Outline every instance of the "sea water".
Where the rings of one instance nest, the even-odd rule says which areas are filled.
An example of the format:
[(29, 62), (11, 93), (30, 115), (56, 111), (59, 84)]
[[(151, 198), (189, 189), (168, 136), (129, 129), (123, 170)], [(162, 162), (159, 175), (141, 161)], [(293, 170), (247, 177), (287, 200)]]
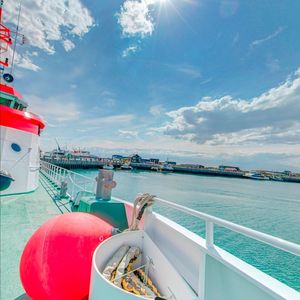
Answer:
[[(128, 201), (133, 201), (138, 193), (148, 192), (159, 197), (226, 220), (293, 242), (300, 244), (300, 184), (268, 181), (260, 181), (245, 179), (191, 175), (174, 173), (167, 173), (143, 171), (115, 171), (113, 176), (118, 185), (113, 191), (113, 195)], [(215, 243), (224, 249), (300, 292), (300, 258), (271, 247), (223, 228), (215, 226)], [(205, 230), (204, 222), (196, 218), (163, 206), (157, 205), (153, 209), (203, 237)], [(98, 171), (80, 170), (81, 174), (95, 178)]]

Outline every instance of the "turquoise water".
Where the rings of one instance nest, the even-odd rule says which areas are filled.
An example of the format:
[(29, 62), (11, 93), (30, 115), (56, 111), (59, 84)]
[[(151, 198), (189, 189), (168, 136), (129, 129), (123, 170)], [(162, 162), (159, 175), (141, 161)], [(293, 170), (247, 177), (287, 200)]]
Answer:
[[(218, 177), (211, 177), (170, 173), (159, 173), (143, 171), (116, 171), (114, 176), (118, 186), (113, 190), (113, 195), (132, 202), (138, 193), (147, 192), (154, 194), (160, 197), (180, 204), (263, 232), (300, 244), (300, 184), (249, 180)], [(227, 230), (217, 226), (215, 238), (216, 244), (275, 278), (300, 291), (300, 258), (289, 254)], [(204, 236), (204, 223), (198, 219), (162, 206), (156, 206), (155, 210), (170, 218), (199, 235)], [(81, 170), (80, 173), (95, 178), (97, 171)]]

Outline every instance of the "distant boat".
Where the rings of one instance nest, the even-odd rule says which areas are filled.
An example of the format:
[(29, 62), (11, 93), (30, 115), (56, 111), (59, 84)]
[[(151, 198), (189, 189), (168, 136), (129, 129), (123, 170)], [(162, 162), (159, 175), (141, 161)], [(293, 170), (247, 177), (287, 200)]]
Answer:
[(170, 172), (174, 171), (174, 169), (171, 165), (167, 164), (162, 165), (156, 166), (151, 167), (151, 170), (155, 171)]
[(104, 164), (103, 169), (108, 170), (113, 170), (114, 168), (114, 166), (112, 165), (105, 165)]
[(269, 178), (271, 179), (269, 180), (276, 181), (284, 181), (282, 177), (278, 176), (273, 176)]
[(162, 169), (156, 166), (154, 166), (150, 168), (152, 169), (150, 170), (155, 171), (159, 171)]
[(174, 171), (174, 169), (171, 165), (167, 164), (165, 164), (161, 167), (161, 171), (169, 172)]
[(270, 178), (258, 172), (249, 172), (251, 173), (247, 173), (246, 172), (245, 177), (256, 180), (270, 180)]
[(123, 170), (132, 170), (133, 168), (128, 164), (123, 164), (123, 166), (122, 164), (120, 168)]

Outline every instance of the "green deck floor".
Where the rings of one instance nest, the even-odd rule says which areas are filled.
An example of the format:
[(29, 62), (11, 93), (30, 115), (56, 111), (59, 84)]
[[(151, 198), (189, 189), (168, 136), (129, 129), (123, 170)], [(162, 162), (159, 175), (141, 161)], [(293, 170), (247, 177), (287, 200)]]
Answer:
[(19, 267), (20, 257), (27, 241), (36, 229), (47, 220), (53, 216), (66, 212), (69, 208), (69, 204), (67, 200), (62, 201), (55, 201), (56, 189), (48, 182), (43, 178), (40, 179), (40, 187), (34, 192), (30, 194), (10, 196), (4, 196), (0, 197), (0, 208), (1, 213), (0, 217), (1, 233), (0, 237), (1, 243), (0, 256), (1, 270), (0, 279), (1, 283), (0, 296), (0, 300), (7, 300), (16, 299), (21, 300), (29, 299), (24, 293), (19, 277)]

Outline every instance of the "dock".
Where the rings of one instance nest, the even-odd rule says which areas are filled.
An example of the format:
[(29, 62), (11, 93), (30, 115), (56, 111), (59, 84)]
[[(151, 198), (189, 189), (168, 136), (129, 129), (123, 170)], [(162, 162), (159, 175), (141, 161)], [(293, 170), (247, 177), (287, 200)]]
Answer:
[[(206, 168), (193, 168), (177, 165), (175, 166), (171, 166), (173, 167), (173, 171), (171, 171), (177, 173), (194, 174), (199, 175), (218, 176), (229, 177), (244, 178), (244, 172), (242, 171), (238, 171), (232, 172)], [(152, 170), (150, 169), (156, 166), (154, 165), (139, 163), (131, 163), (131, 166), (136, 169), (148, 170)]]
[[(192, 174), (214, 176), (233, 177), (240, 178), (244, 178), (244, 172), (242, 171), (231, 172), (214, 169), (204, 168), (189, 168), (178, 165), (173, 167), (173, 171), (171, 172), (179, 173)], [(106, 163), (102, 161), (89, 161), (81, 160), (51, 159), (47, 159), (43, 158), (42, 160), (61, 167), (68, 169), (102, 169)], [(135, 169), (140, 170), (147, 170), (151, 171), (152, 167), (158, 167), (159, 165), (152, 164), (138, 163), (131, 163), (130, 166)], [(121, 167), (120, 163), (114, 162), (110, 164), (113, 165), (115, 170)]]
[[(172, 171), (164, 170), (160, 170), (161, 164), (149, 163), (132, 162), (128, 163), (133, 169), (138, 170), (146, 170), (154, 172), (169, 172), (187, 174), (201, 175), (206, 176), (213, 176), (235, 178), (250, 179), (246, 175), (247, 171), (244, 171), (237, 168), (234, 170), (229, 170), (225, 168), (221, 169), (194, 165), (172, 165)], [(85, 159), (70, 159), (62, 158), (64, 159), (52, 158), (48, 158), (42, 157), (41, 160), (66, 169), (101, 169), (107, 164), (111, 165), (116, 169), (120, 169), (122, 162), (115, 160), (107, 161), (107, 159), (95, 159), (91, 160)], [(286, 175), (282, 175), (279, 177), (272, 177), (272, 173), (267, 173), (266, 176), (268, 176), (270, 180), (285, 182), (300, 183), (300, 176)]]

